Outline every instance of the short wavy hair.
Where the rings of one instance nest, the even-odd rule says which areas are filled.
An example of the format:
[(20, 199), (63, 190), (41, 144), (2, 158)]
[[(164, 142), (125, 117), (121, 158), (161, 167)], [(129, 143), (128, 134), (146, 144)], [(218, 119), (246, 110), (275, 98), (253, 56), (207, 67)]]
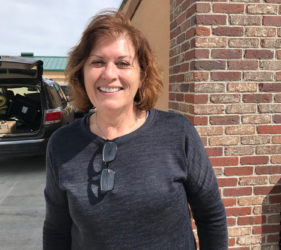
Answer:
[(163, 88), (163, 83), (160, 71), (154, 55), (147, 40), (143, 34), (131, 24), (130, 20), (121, 12), (117, 11), (106, 11), (94, 16), (85, 30), (82, 35), (80, 42), (70, 51), (68, 61), (65, 72), (67, 81), (69, 85), (71, 94), (75, 107), (80, 110), (86, 112), (90, 110), (93, 106), (88, 97), (85, 89), (83, 71), (83, 67), (89, 56), (92, 49), (96, 44), (97, 40), (104, 37), (118, 37), (124, 34), (130, 39), (134, 47), (136, 56), (140, 65), (142, 86), (137, 93), (134, 100), (136, 107), (140, 110), (149, 110), (154, 107)]

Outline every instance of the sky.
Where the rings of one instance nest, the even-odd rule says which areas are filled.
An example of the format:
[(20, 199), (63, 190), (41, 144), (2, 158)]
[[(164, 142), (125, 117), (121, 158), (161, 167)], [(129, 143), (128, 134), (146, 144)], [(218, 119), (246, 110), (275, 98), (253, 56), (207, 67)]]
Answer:
[(0, 55), (11, 55), (18, 56), (23, 52), (33, 52), (35, 56), (66, 56), (71, 48), (77, 44), (80, 39), (82, 33), (93, 16), (100, 11), (106, 9), (113, 9), (117, 10), (120, 6), (123, 0), (0, 0)]

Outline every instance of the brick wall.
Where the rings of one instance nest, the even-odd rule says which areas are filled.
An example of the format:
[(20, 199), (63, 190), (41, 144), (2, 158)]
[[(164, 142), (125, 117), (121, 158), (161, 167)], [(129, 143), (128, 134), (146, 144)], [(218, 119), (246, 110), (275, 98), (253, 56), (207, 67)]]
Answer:
[(170, 66), (169, 109), (185, 114), (193, 122), (201, 137), (215, 170), (228, 217), (229, 239), (229, 249), (253, 250), (266, 249), (278, 249), (280, 227), (281, 177), (281, 30), (281, 0), (224, 0), (203, 1), (185, 0), (171, 0), (170, 25)]

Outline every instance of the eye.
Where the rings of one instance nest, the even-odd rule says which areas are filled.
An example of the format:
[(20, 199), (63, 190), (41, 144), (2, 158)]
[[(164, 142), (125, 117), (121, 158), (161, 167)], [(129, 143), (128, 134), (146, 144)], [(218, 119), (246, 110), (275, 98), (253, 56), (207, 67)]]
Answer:
[(116, 64), (118, 68), (129, 68), (130, 67), (130, 63), (126, 61), (119, 61), (121, 62), (117, 62)]
[(103, 67), (105, 64), (105, 62), (101, 60), (94, 60), (90, 63), (95, 67)]

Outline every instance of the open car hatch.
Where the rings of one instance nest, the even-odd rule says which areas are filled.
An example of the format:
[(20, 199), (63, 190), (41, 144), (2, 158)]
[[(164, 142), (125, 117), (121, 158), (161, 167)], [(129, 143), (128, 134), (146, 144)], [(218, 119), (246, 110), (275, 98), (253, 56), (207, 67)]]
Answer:
[(40, 60), (35, 59), (31, 58), (22, 57), (10, 56), (0, 56), (0, 85), (3, 80), (8, 79), (6, 80), (13, 79), (32, 79), (37, 80), (42, 78), (43, 70), (43, 62)]

